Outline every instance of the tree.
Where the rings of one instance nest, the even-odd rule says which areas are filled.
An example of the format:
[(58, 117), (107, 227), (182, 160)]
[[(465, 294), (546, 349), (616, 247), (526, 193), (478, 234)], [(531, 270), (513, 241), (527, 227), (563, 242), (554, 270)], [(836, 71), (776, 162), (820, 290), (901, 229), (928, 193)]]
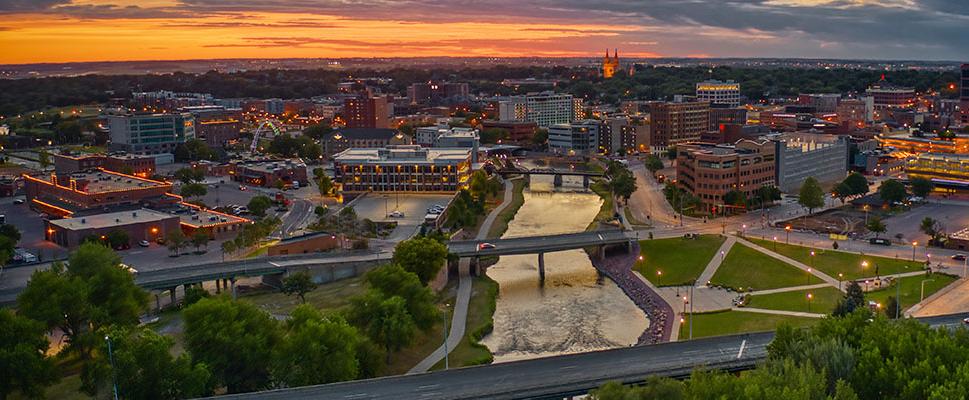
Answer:
[(677, 157), (677, 151), (676, 146), (671, 146), (669, 147), (668, 147), (665, 153), (666, 157), (670, 160), (675, 160)]
[(42, 150), (38, 152), (38, 162), (41, 166), (42, 168), (46, 168), (50, 166), (52, 164), (50, 160), (50, 156), (48, 152), (44, 150)]
[(919, 197), (926, 198), (931, 192), (934, 188), (934, 183), (929, 179), (921, 177), (915, 177), (910, 180), (912, 194)]
[(266, 211), (272, 206), (273, 201), (268, 197), (263, 195), (259, 195), (252, 198), (247, 205), (247, 207), (252, 214), (259, 216), (264, 216)]
[(236, 393), (259, 390), (268, 388), (271, 382), (270, 367), (272, 350), (279, 342), (280, 333), (276, 322), (266, 313), (250, 303), (234, 301), (224, 297), (214, 297), (201, 300), (183, 311), (185, 329), (184, 334), (186, 347), (196, 360), (208, 366), (215, 381), (226, 387), (229, 393)]
[[(417, 327), (423, 330), (430, 329), (438, 320), (440, 315), (435, 305), (435, 296), (431, 289), (423, 285), (416, 274), (404, 270), (400, 265), (390, 264), (372, 270), (368, 272), (365, 279), (371, 290), (379, 291), (383, 297), (387, 298), (395, 296), (399, 296), (405, 300), (408, 312), (414, 320)], [(350, 320), (359, 320), (361, 315), (357, 314)]]
[[(172, 354), (173, 339), (159, 334), (147, 328), (139, 328), (128, 331), (117, 328), (108, 333), (112, 341), (112, 350), (114, 362), (114, 370), (124, 372), (113, 375), (117, 378), (119, 396), (124, 398), (156, 400), (186, 398), (191, 398), (210, 395), (213, 391), (211, 374), (206, 365), (199, 363), (193, 364), (189, 355), (185, 353), (175, 358)], [(105, 371), (110, 370), (111, 365), (105, 354), (99, 357)], [(101, 380), (104, 385), (110, 384), (110, 376), (103, 376)]]
[(636, 181), (632, 174), (627, 170), (622, 170), (624, 171), (610, 179), (609, 184), (610, 191), (616, 196), (620, 198), (625, 202), (629, 202), (627, 201), (636, 190)]
[(128, 327), (136, 325), (148, 301), (148, 294), (134, 283), (133, 274), (120, 267), (120, 257), (107, 247), (94, 243), (84, 243), (68, 258), (68, 267), (56, 262), (50, 269), (34, 271), (27, 285), (17, 298), (19, 312), (24, 316), (41, 322), (48, 330), (59, 329), (66, 337), (70, 350), (78, 353), (83, 363), (82, 379), (85, 391), (93, 394), (96, 388), (92, 380), (92, 350), (103, 340), (97, 332), (107, 326)]
[(905, 186), (900, 182), (894, 179), (890, 179), (883, 182), (879, 188), (878, 192), (881, 199), (891, 205), (904, 201), (907, 195)]
[(814, 177), (810, 177), (805, 180), (800, 189), (798, 203), (802, 206), (808, 209), (808, 213), (812, 214), (814, 209), (823, 207), (824, 203), (824, 192), (819, 183)]
[(10, 239), (15, 243), (19, 242), (21, 238), (21, 234), (17, 227), (11, 224), (0, 224), (0, 236), (6, 237)]
[(743, 192), (736, 190), (731, 190), (724, 195), (723, 200), (726, 204), (736, 206), (742, 206), (746, 205), (747, 198)]
[(188, 239), (180, 229), (176, 229), (168, 233), (165, 238), (165, 242), (167, 246), (173, 253), (176, 257), (179, 253), (179, 250), (183, 248), (184, 245)]
[(317, 285), (313, 281), (308, 272), (304, 271), (300, 271), (289, 275), (282, 280), (282, 293), (289, 295), (296, 295), (302, 303), (306, 303), (305, 294), (317, 288)]
[(332, 132), (332, 126), (328, 124), (324, 123), (319, 123), (308, 127), (303, 130), (303, 135), (317, 140), (321, 140), (325, 136)]
[(435, 240), (424, 237), (417, 237), (412, 239), (399, 242), (395, 248), (393, 256), (393, 261), (408, 271), (415, 273), (420, 279), (421, 283), (425, 285), (436, 276), (438, 272), (443, 265), (448, 253), (446, 246)]
[(0, 370), (4, 371), (0, 376), (0, 399), (6, 399), (12, 392), (17, 391), (27, 398), (42, 398), (45, 388), (58, 380), (59, 376), (51, 359), (45, 356), (49, 344), (44, 324), (16, 314), (7, 309), (0, 309)]
[(174, 174), (175, 179), (179, 180), (184, 184), (198, 183), (204, 181), (204, 170), (186, 167), (177, 170)]
[(130, 237), (127, 231), (120, 229), (112, 229), (106, 236), (106, 240), (108, 244), (111, 248), (118, 249), (124, 248), (130, 244)]
[(274, 349), (273, 360), (271, 368), (273, 377), (291, 387), (329, 383), (356, 379), (360, 374), (360, 363), (357, 358), (357, 344), (365, 339), (357, 330), (338, 317), (324, 317), (314, 307), (304, 304), (294, 310), (286, 324), (284, 335), (279, 345)]
[(664, 168), (664, 165), (661, 159), (657, 156), (653, 154), (650, 154), (645, 161), (645, 166), (651, 173), (655, 173), (660, 170)]
[(413, 319), (408, 312), (405, 300), (397, 295), (386, 299), (377, 292), (371, 292), (351, 304), (356, 308), (369, 310), (370, 316), (361, 327), (373, 341), (384, 348), (387, 354), (387, 363), (389, 364), (391, 352), (399, 350), (413, 342), (416, 335), (417, 328)]
[(834, 192), (835, 196), (839, 199), (843, 206), (845, 203), (847, 198), (853, 195), (853, 190), (846, 182), (842, 181), (835, 187)]
[(876, 238), (878, 238), (880, 234), (885, 232), (887, 229), (886, 225), (883, 222), (879, 217), (873, 217), (869, 219), (869, 220), (866, 226), (868, 230), (876, 234)]
[(864, 293), (860, 285), (856, 281), (852, 281), (847, 284), (845, 297), (838, 303), (833, 313), (836, 316), (845, 316), (866, 305)]
[(207, 247), (210, 237), (208, 233), (202, 230), (196, 230), (193, 234), (191, 238), (192, 245), (196, 248), (196, 253), (200, 252), (200, 248), (203, 246)]
[(900, 310), (899, 304), (897, 300), (894, 296), (889, 296), (886, 301), (886, 303), (884, 307), (884, 311), (886, 315), (889, 319), (896, 319), (902, 317), (897, 314)]
[(543, 128), (537, 128), (534, 134), (531, 139), (532, 144), (537, 147), (543, 147), (547, 144), (548, 138), (548, 130)]
[(924, 233), (930, 237), (930, 241), (934, 243), (938, 241), (945, 236), (945, 233), (942, 231), (940, 222), (930, 217), (926, 217), (921, 221), (919, 229)]
[(188, 198), (205, 196), (207, 193), (207, 189), (204, 185), (197, 183), (190, 183), (182, 186), (180, 190), (180, 194), (184, 197)]
[(199, 285), (192, 285), (185, 288), (185, 293), (182, 304), (183, 307), (187, 307), (198, 302), (198, 301), (202, 299), (211, 297), (211, 294), (203, 287)]
[(316, 168), (313, 170), (314, 174), (315, 182), (318, 188), (319, 192), (321, 196), (326, 196), (330, 195), (334, 188), (334, 185), (331, 179), (325, 172), (322, 168)]
[(847, 186), (851, 188), (850, 195), (854, 196), (858, 196), (867, 194), (869, 190), (869, 186), (868, 181), (862, 174), (855, 172), (851, 172), (843, 181)]
[(238, 249), (234, 240), (226, 240), (221, 244), (221, 248), (224, 254), (230, 254), (230, 255), (233, 253)]
[(781, 199), (781, 191), (777, 187), (770, 185), (765, 185), (760, 187), (757, 191), (757, 198), (762, 207), (765, 207)]
[(502, 128), (489, 128), (481, 131), (480, 136), (480, 143), (485, 144), (493, 144), (497, 143), (502, 140), (507, 140), (510, 136), (509, 130)]
[(176, 147), (174, 154), (175, 159), (181, 161), (215, 160), (216, 154), (212, 151), (204, 141), (197, 139), (190, 139)]

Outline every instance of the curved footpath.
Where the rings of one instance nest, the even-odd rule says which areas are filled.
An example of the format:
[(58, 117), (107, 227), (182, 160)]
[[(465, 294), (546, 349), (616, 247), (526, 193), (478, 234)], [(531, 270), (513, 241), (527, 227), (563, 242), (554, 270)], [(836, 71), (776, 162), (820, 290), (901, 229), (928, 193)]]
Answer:
[(672, 308), (659, 294), (654, 291), (633, 274), (632, 268), (636, 261), (639, 254), (639, 243), (634, 244), (632, 251), (611, 255), (601, 259), (597, 257), (590, 257), (594, 266), (600, 271), (615, 282), (621, 289), (649, 318), (649, 326), (638, 339), (637, 345), (652, 344), (670, 341), (672, 328), (671, 319), (674, 315)]
[[(446, 342), (446, 346), (442, 345), (435, 350), (406, 373), (411, 374), (426, 372), (445, 357), (445, 354), (455, 349), (463, 338), (466, 328), (467, 314), (472, 288), (473, 280), (470, 275), (470, 258), (462, 258), (459, 262), (459, 281), (455, 306), (448, 336)], [(513, 190), (514, 186), (512, 178), (504, 181), (505, 188), (503, 200), (486, 218), (477, 232), (476, 239), (481, 240), (485, 239), (498, 215), (512, 202), (514, 194)]]

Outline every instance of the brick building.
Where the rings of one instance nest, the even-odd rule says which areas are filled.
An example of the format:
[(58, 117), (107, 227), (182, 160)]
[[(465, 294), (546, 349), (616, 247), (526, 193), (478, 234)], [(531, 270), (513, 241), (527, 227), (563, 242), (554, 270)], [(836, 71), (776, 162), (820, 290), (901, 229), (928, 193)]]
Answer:
[(89, 237), (105, 237), (117, 229), (126, 232), (129, 238), (129, 245), (133, 245), (142, 240), (155, 241), (180, 228), (179, 217), (168, 213), (144, 209), (125, 211), (46, 221), (45, 234), (45, 239), (67, 248), (74, 248), (78, 246)]
[(308, 183), (307, 167), (303, 162), (296, 160), (271, 160), (236, 164), (234, 173), (230, 173), (235, 180), (258, 186), (269, 187), (277, 187), (281, 184), (285, 186), (293, 185), (296, 182), (305, 187)]
[(482, 122), (482, 129), (485, 130), (495, 128), (506, 129), (509, 133), (509, 141), (521, 144), (531, 144), (538, 127), (537, 123), (533, 122), (513, 121), (507, 121), (487, 120)]
[(311, 232), (303, 235), (285, 238), (268, 248), (268, 255), (271, 256), (312, 253), (323, 252), (339, 248), (343, 240), (342, 236), (324, 232)]
[(670, 146), (699, 140), (702, 134), (708, 130), (710, 122), (709, 117), (710, 107), (708, 102), (655, 102), (650, 104), (650, 117), (651, 121), (650, 138), (650, 144), (655, 149), (664, 149)]
[(702, 210), (712, 212), (724, 205), (724, 196), (731, 191), (737, 190), (749, 198), (754, 197), (758, 189), (765, 185), (775, 185), (775, 144), (767, 140), (760, 141), (742, 140), (733, 145), (717, 145), (702, 143), (688, 144), (677, 147), (676, 185), (700, 199)]
[(173, 205), (180, 200), (177, 196), (166, 194), (171, 190), (172, 184), (105, 170), (105, 168), (92, 171), (61, 175), (51, 174), (47, 179), (24, 175), (27, 201), (31, 208), (39, 212), (61, 217), (107, 211), (117, 207), (125, 208), (146, 206), (161, 207)]
[(400, 145), (411, 144), (412, 140), (410, 136), (404, 134), (394, 129), (354, 128), (344, 128), (335, 131), (324, 137), (322, 141), (322, 146), (324, 150), (324, 156), (330, 158), (334, 155), (350, 148), (368, 148), (385, 147), (391, 145)]
[(156, 158), (152, 156), (120, 153), (122, 154), (81, 154), (77, 155), (65, 154), (53, 154), (55, 170), (57, 174), (68, 174), (100, 168), (110, 171), (134, 175), (145, 178), (154, 174), (156, 169)]

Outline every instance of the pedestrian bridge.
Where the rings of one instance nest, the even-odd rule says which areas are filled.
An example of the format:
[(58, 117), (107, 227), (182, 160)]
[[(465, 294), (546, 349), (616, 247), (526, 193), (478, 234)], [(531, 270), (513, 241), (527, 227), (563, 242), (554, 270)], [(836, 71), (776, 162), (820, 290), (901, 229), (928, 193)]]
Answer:
[[(448, 245), (449, 252), (460, 257), (472, 257), (533, 254), (568, 250), (596, 246), (624, 244), (630, 244), (636, 240), (635, 236), (631, 237), (625, 231), (617, 230), (602, 230), (597, 231), (563, 234), (479, 240), (451, 241)], [(480, 249), (481, 243), (491, 243), (495, 248)]]

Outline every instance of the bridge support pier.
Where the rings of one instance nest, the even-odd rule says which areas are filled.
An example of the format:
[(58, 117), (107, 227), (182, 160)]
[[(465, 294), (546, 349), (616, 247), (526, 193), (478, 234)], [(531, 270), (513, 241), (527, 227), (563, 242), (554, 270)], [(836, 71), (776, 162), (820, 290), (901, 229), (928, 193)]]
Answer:
[(553, 180), (554, 187), (559, 187), (563, 186), (563, 176), (559, 174), (555, 174)]
[(598, 255), (600, 260), (604, 260), (606, 257), (606, 246), (604, 245), (600, 245), (598, 248)]
[(237, 294), (235, 282), (236, 282), (235, 278), (233, 277), (234, 278), (230, 278), (231, 289), (232, 299), (235, 300), (237, 299)]
[(161, 311), (160, 302), (160, 298), (159, 293), (156, 292), (154, 295), (156, 304), (156, 312), (160, 312)]
[(220, 294), (221, 292), (221, 280), (219, 279), (217, 279), (214, 281), (216, 290), (216, 294)]
[(168, 289), (170, 296), (170, 302), (173, 306), (176, 302), (176, 291), (177, 287), (173, 287), (169, 289)]
[(590, 178), (588, 175), (584, 175), (583, 178), (583, 186), (585, 189), (589, 189), (590, 185)]
[(538, 253), (538, 266), (540, 282), (544, 282), (545, 280), (545, 268), (544, 253)]

